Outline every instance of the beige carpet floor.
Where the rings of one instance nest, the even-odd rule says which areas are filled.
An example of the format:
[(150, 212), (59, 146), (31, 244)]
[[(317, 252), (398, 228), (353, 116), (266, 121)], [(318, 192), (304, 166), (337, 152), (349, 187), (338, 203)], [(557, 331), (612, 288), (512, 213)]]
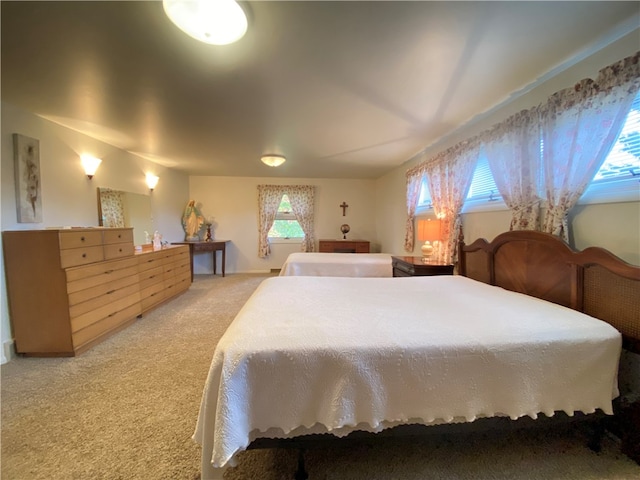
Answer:
[[(150, 480), (173, 479), (195, 480), (199, 478), (200, 447), (191, 440), (203, 387), (216, 342), (251, 293), (266, 276), (241, 274), (225, 276), (199, 275), (187, 293), (142, 317), (132, 326), (76, 358), (17, 358), (1, 367), (1, 479), (6, 480), (72, 480), (97, 479)], [(578, 428), (531, 429), (461, 433), (376, 442), (367, 441), (345, 448), (332, 445), (307, 451), (306, 462), (310, 480), (519, 479), (640, 479), (640, 467), (619, 452), (619, 445), (614, 437), (605, 437), (603, 452), (597, 454), (587, 449), (584, 431)], [(225, 479), (291, 480), (298, 456), (294, 450), (270, 449), (242, 452), (238, 466), (227, 471)]]

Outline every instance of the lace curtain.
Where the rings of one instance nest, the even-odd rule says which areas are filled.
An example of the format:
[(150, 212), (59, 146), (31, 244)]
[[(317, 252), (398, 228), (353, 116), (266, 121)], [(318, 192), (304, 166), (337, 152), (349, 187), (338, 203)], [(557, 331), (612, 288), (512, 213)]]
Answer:
[(492, 175), (498, 189), (506, 204), (512, 212), (510, 230), (539, 230), (540, 222), (541, 161), (540, 156), (540, 134), (537, 109), (520, 112), (494, 127), (483, 136), (484, 148)]
[(639, 83), (639, 53), (601, 70), (596, 80), (583, 80), (572, 88), (563, 90), (551, 96), (547, 102), (540, 107), (540, 123), (543, 146), (542, 153), (547, 209), (542, 228), (546, 232), (559, 236), (568, 242), (568, 227), (567, 214), (574, 206), (601, 166), (619, 134), (632, 102), (638, 91)]
[(439, 262), (449, 264), (456, 262), (457, 252), (457, 245), (459, 237), (461, 222), (459, 215), (469, 190), (480, 151), (480, 145), (476, 138), (457, 145), (441, 153), (424, 166), (429, 186), (433, 208), (436, 215), (441, 222), (441, 240), (435, 243), (433, 256)]
[(274, 222), (283, 195), (287, 194), (289, 198), (293, 212), (305, 235), (301, 247), (301, 251), (314, 251), (315, 242), (314, 231), (314, 200), (315, 190), (313, 186), (287, 185), (258, 185), (258, 192), (259, 219), (258, 226), (259, 233), (258, 246), (258, 257), (265, 258), (271, 253), (268, 238), (268, 234)]
[(406, 180), (406, 194), (407, 216), (405, 228), (405, 238), (404, 247), (406, 252), (412, 252), (414, 248), (414, 229), (415, 211), (418, 203), (422, 181), (424, 176), (424, 172), (422, 168), (418, 168), (407, 171)]
[(314, 202), (315, 190), (313, 186), (288, 186), (286, 192), (289, 198), (292, 210), (305, 235), (301, 247), (301, 251), (306, 252), (312, 252), (315, 250), (314, 221)]
[[(464, 182), (473, 180), (465, 171), (439, 171), (427, 168), (440, 157), (454, 150), (472, 152), (468, 144), (482, 143), (487, 154), (489, 165), (499, 190), (512, 212), (511, 229), (540, 229), (568, 240), (567, 214), (576, 203), (599, 169), (617, 138), (633, 101), (640, 87), (639, 52), (601, 70), (596, 80), (585, 79), (572, 88), (557, 92), (543, 105), (521, 112), (471, 140), (459, 144), (433, 159), (420, 163), (407, 172), (407, 219), (405, 245), (407, 251), (413, 251), (413, 223), (422, 175), (427, 174), (433, 205), (437, 215), (446, 217), (447, 243), (458, 234), (459, 219), (452, 221), (453, 212), (460, 211), (452, 197), (445, 201), (446, 195), (436, 200), (435, 192), (440, 181), (447, 181), (448, 175), (461, 176), (460, 185), (467, 191)], [(547, 206), (544, 219), (540, 218), (540, 204)], [(450, 207), (442, 208), (450, 201)]]

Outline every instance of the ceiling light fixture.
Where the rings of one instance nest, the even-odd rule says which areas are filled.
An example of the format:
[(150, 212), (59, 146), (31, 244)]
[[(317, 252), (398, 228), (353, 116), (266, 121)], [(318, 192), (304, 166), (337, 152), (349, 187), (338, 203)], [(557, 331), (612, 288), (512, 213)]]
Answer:
[(166, 14), (175, 25), (188, 35), (202, 42), (215, 45), (226, 45), (237, 41), (245, 35), (247, 28), (247, 18), (244, 11), (236, 1), (232, 0), (163, 0), (163, 7)]
[(285, 156), (274, 154), (268, 154), (261, 157), (261, 161), (265, 164), (271, 167), (277, 167), (283, 164), (286, 160)]

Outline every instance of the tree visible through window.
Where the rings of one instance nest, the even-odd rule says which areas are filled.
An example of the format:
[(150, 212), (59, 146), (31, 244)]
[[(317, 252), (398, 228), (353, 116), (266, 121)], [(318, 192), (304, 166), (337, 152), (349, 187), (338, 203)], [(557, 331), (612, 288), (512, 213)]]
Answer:
[(268, 237), (271, 238), (281, 238), (285, 239), (294, 238), (304, 238), (304, 233), (301, 228), (292, 211), (290, 201), (287, 195), (283, 194), (274, 223), (269, 232)]

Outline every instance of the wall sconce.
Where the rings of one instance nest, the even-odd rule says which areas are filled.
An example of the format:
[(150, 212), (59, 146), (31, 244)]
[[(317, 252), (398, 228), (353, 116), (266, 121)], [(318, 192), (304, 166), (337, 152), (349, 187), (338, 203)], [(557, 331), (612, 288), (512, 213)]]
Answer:
[(83, 154), (81, 157), (81, 160), (85, 173), (89, 179), (92, 179), (97, 169), (102, 161), (101, 159), (88, 155)]
[(418, 221), (418, 239), (425, 242), (424, 243), (421, 248), (423, 256), (423, 261), (429, 261), (433, 251), (433, 245), (429, 242), (440, 241), (441, 229), (441, 221), (438, 219), (435, 220), (427, 219)]
[(271, 167), (277, 167), (283, 164), (286, 160), (285, 156), (274, 154), (267, 154), (260, 157), (261, 161), (265, 164)]
[(159, 179), (159, 177), (149, 173), (147, 173), (146, 176), (146, 182), (150, 190), (153, 191), (157, 184)]

